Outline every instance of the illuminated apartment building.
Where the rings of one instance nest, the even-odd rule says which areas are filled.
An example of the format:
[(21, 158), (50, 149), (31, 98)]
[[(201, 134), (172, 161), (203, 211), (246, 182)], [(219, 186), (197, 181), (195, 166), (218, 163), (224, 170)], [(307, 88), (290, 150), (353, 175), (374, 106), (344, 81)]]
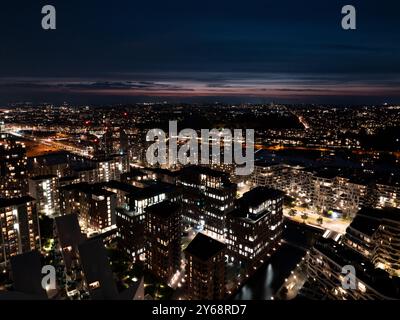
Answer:
[(125, 208), (127, 208), (127, 202), (129, 198), (129, 195), (136, 192), (140, 190), (139, 188), (127, 183), (121, 182), (114, 180), (110, 180), (110, 181), (99, 184), (105, 189), (116, 194), (116, 207)]
[(232, 261), (238, 260), (247, 268), (255, 267), (260, 264), (262, 260), (267, 258), (267, 254), (272, 252), (279, 242), (281, 238), (283, 218), (282, 210), (284, 193), (280, 191), (263, 187), (256, 187), (256, 188), (244, 194), (237, 202), (237, 209), (228, 214), (227, 221), (226, 242), (229, 256)]
[(141, 170), (134, 168), (129, 168), (131, 169), (127, 172), (122, 174), (121, 177), (121, 182), (123, 182), (132, 185), (136, 187), (143, 188), (147, 186), (147, 182), (156, 180), (156, 175), (153, 173), (144, 171), (146, 170)]
[(333, 196), (333, 209), (342, 212), (345, 216), (354, 217), (364, 203), (367, 192), (368, 187), (361, 182), (352, 178), (337, 176), (334, 181)]
[(106, 159), (92, 160), (94, 163), (98, 171), (98, 182), (108, 181), (113, 180), (120, 180), (121, 174), (127, 172), (129, 168), (128, 161), (128, 157), (125, 155), (114, 155)]
[[(320, 239), (308, 253), (306, 257), (308, 279), (300, 293), (305, 297), (318, 300), (328, 299), (339, 300), (375, 300), (400, 299), (400, 279), (390, 277), (388, 273), (380, 269), (376, 269), (372, 263), (362, 255), (351, 249), (346, 245), (335, 241), (331, 239)], [(351, 287), (348, 278), (344, 278), (349, 272), (342, 272), (345, 266), (351, 266), (355, 268), (354, 283), (354, 287)]]
[(119, 152), (122, 154), (128, 154), (129, 150), (129, 136), (122, 127), (119, 130)]
[(124, 251), (131, 257), (133, 261), (138, 261), (142, 258), (144, 260), (145, 245), (144, 236), (144, 215), (131, 211), (121, 208), (117, 208), (116, 211), (117, 238), (119, 247)]
[(182, 208), (179, 202), (164, 201), (160, 203), (147, 207), (145, 215), (145, 237), (146, 259), (146, 267), (162, 280), (169, 283), (175, 274), (180, 270), (181, 258), (181, 214)]
[(27, 181), (27, 162), (26, 151), (24, 143), (17, 141), (13, 138), (7, 135), (2, 136), (0, 143), (0, 198), (9, 198), (20, 197), (26, 195), (28, 190)]
[(344, 241), (349, 247), (363, 255), (371, 261), (375, 267), (386, 271), (393, 276), (400, 277), (400, 209), (394, 208), (377, 209), (369, 208), (362, 208), (347, 229)]
[(109, 127), (107, 127), (105, 132), (101, 138), (101, 151), (107, 156), (109, 156), (113, 154), (114, 152), (114, 132), (113, 128)]
[(359, 213), (363, 210), (361, 210), (352, 221), (350, 225), (347, 228), (343, 240), (344, 243), (370, 260), (374, 250), (375, 244), (373, 240), (374, 235), (381, 224), (379, 219), (371, 219)]
[(29, 196), (22, 196), (24, 197), (0, 199), (0, 253), (0, 264), (7, 264), (12, 256), (40, 248), (39, 224), (36, 212), (35, 202), (33, 198)]
[(391, 207), (400, 208), (400, 183), (387, 184), (377, 183), (373, 191), (374, 206), (378, 208)]
[(133, 163), (139, 164), (141, 165), (145, 165), (146, 163), (146, 151), (148, 148), (149, 144), (150, 143), (146, 141), (146, 133), (147, 133), (145, 129), (141, 129), (135, 128), (135, 130), (131, 135), (130, 133), (129, 146), (129, 158), (132, 164)]
[(186, 281), (188, 298), (192, 300), (220, 300), (224, 298), (225, 294), (225, 274), (226, 270), (225, 263), (225, 259), (226, 247), (223, 243), (216, 240), (201, 233), (198, 233), (184, 251), (187, 262), (186, 267)]
[(72, 170), (72, 175), (78, 177), (80, 182), (94, 183), (105, 182), (113, 180), (119, 181), (122, 174), (128, 171), (128, 160), (126, 155), (114, 155), (107, 158), (95, 159), (87, 160), (86, 166), (77, 167)]
[(116, 205), (116, 197), (115, 193), (108, 191), (104, 189), (96, 189), (91, 190), (88, 194), (87, 192), (89, 209), (88, 212), (89, 222), (87, 226), (95, 232), (102, 232), (116, 225), (115, 211)]
[(59, 178), (59, 186), (60, 188), (71, 184), (76, 184), (80, 182), (79, 178), (72, 176), (64, 176), (66, 177)]
[(252, 179), (253, 183), (257, 186), (264, 186), (280, 190), (302, 202), (310, 205), (317, 211), (335, 211), (345, 216), (353, 217), (364, 203), (368, 188), (365, 184), (359, 182), (351, 178), (344, 176), (340, 171), (328, 168), (308, 170), (301, 167), (279, 164), (257, 163), (255, 169)]
[(237, 187), (236, 184), (230, 182), (226, 173), (209, 169), (209, 168), (197, 166), (192, 166), (181, 169), (181, 173), (177, 183), (183, 187), (183, 201), (185, 208), (183, 215), (185, 222), (205, 232), (212, 237), (223, 240), (225, 236), (226, 222), (226, 215), (233, 210)]
[(367, 187), (348, 178), (339, 176), (337, 171), (321, 170), (313, 174), (312, 183), (312, 189), (311, 202), (314, 207), (320, 211), (328, 211), (332, 210), (340, 213), (345, 216), (354, 217), (357, 212), (363, 204), (365, 194), (366, 194)]
[(147, 207), (154, 205), (167, 200), (176, 201), (179, 197), (179, 191), (175, 186), (166, 184), (158, 183), (158, 184), (141, 189), (137, 189), (136, 191), (126, 195), (126, 207), (117, 208), (116, 213), (117, 236), (119, 245), (128, 255), (132, 257), (133, 261), (144, 259), (145, 245), (144, 233), (145, 223), (145, 211)]
[(252, 177), (252, 181), (254, 185), (266, 187), (280, 190), (291, 196), (295, 197), (304, 202), (310, 202), (311, 194), (311, 184), (312, 174), (301, 167), (297, 166), (292, 166), (284, 164), (279, 164), (263, 162), (257, 162)]
[(63, 215), (77, 212), (82, 229), (85, 233), (100, 232), (104, 232), (113, 227), (116, 223), (115, 217), (116, 199), (116, 194), (106, 190), (99, 184), (92, 185), (85, 183), (80, 183), (76, 184), (73, 184), (60, 188), (60, 210)]
[(72, 175), (77, 178), (75, 179), (82, 183), (95, 183), (99, 182), (98, 170), (96, 167), (88, 166), (87, 166), (85, 167), (76, 168), (72, 170)]
[(59, 202), (58, 181), (58, 177), (54, 175), (43, 175), (41, 176), (37, 176), (29, 179), (29, 193), (32, 197), (36, 199), (36, 203), (37, 209), (38, 214), (42, 213), (48, 216), (54, 215), (59, 213)]

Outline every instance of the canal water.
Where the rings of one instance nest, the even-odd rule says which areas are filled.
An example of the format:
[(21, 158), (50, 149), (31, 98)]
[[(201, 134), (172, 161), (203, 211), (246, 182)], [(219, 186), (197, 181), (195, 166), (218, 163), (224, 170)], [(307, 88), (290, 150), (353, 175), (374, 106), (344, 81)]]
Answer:
[(314, 239), (320, 235), (321, 231), (309, 227), (305, 225), (285, 220), (285, 227), (283, 235), (283, 239), (288, 242), (283, 243), (281, 246), (271, 257), (246, 283), (237, 293), (232, 300), (269, 300), (275, 295), (291, 272), (306, 254), (306, 250), (313, 244)]

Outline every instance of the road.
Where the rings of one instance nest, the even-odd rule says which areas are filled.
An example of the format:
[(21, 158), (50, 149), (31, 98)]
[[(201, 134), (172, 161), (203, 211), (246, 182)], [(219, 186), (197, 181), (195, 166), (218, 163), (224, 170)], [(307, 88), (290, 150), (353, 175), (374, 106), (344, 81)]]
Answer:
[(17, 137), (21, 137), (30, 141), (34, 144), (32, 146), (32, 150), (28, 150), (28, 156), (36, 156), (50, 152), (58, 151), (62, 150), (67, 151), (74, 154), (85, 157), (90, 157), (89, 151), (84, 148), (80, 148), (66, 143), (61, 141), (54, 140), (50, 138), (39, 138), (24, 134), (20, 134), (17, 130), (8, 129), (6, 132)]
[(334, 219), (323, 217), (323, 223), (318, 225), (317, 219), (321, 216), (317, 214), (303, 208), (293, 208), (298, 213), (293, 217), (289, 215), (289, 211), (292, 210), (288, 208), (284, 208), (283, 212), (286, 217), (297, 222), (301, 222), (305, 221), (300, 216), (305, 212), (307, 213), (308, 217), (305, 222), (306, 224), (311, 226), (333, 231), (341, 234), (345, 234), (347, 228), (351, 222), (350, 220), (345, 220), (338, 218), (339, 219)]

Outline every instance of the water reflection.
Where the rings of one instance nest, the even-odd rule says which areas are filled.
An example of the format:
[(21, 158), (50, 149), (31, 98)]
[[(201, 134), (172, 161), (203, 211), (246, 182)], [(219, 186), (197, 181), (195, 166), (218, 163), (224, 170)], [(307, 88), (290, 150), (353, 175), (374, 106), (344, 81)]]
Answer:
[(239, 291), (234, 297), (234, 300), (270, 300), (271, 298), (281, 286), (286, 278), (305, 254), (303, 250), (291, 246), (285, 243), (271, 258), (268, 263), (264, 264), (249, 280)]

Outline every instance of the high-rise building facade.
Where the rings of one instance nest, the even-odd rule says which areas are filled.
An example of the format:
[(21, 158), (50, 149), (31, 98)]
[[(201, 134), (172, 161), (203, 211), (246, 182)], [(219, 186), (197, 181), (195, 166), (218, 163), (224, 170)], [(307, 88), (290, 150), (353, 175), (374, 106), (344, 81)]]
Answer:
[(130, 256), (131, 256), (133, 261), (144, 260), (145, 246), (144, 230), (145, 226), (145, 211), (147, 207), (154, 205), (167, 200), (175, 201), (180, 197), (180, 193), (175, 186), (161, 183), (160, 184), (140, 189), (126, 195), (126, 207), (117, 208), (116, 213), (117, 236), (120, 247)]
[(344, 237), (344, 241), (349, 247), (363, 255), (371, 261), (375, 267), (386, 271), (393, 276), (400, 277), (400, 209), (394, 208), (374, 209), (376, 208), (362, 208), (347, 229)]
[(77, 213), (79, 218), (80, 225), (85, 233), (104, 232), (108, 230), (116, 224), (115, 210), (117, 201), (116, 194), (107, 190), (100, 184), (77, 183), (79, 184), (71, 184), (60, 188), (60, 211), (62, 215), (73, 213)]
[[(343, 243), (334, 241), (333, 239), (320, 239), (308, 253), (306, 256), (308, 279), (300, 293), (308, 298), (319, 300), (327, 299), (342, 300), (391, 300), (400, 298), (399, 279), (392, 279), (385, 270), (378, 269), (366, 258)], [(355, 272), (351, 274), (351, 280), (345, 278), (349, 273), (349, 266)]]
[(51, 216), (59, 213), (59, 193), (58, 189), (59, 185), (58, 182), (59, 180), (57, 176), (53, 175), (44, 175), (40, 176), (33, 177), (29, 179), (29, 193), (32, 197), (36, 199), (36, 203), (37, 209), (38, 214), (42, 213), (48, 216)]
[(12, 256), (36, 249), (40, 249), (39, 223), (34, 199), (29, 196), (22, 196), (24, 197), (0, 199), (0, 231), (1, 235), (0, 240), (0, 264), (7, 264)]
[(187, 262), (186, 267), (186, 281), (188, 298), (194, 300), (206, 300), (223, 299), (225, 295), (225, 274), (226, 270), (225, 263), (225, 258), (226, 248), (225, 244), (205, 235), (199, 232), (184, 251)]
[(169, 283), (175, 274), (180, 270), (181, 260), (181, 203), (177, 202), (165, 201), (158, 204), (148, 207), (145, 214), (145, 227), (146, 267), (156, 275), (167, 283)]
[(226, 215), (234, 209), (235, 200), (237, 188), (236, 184), (230, 182), (226, 173), (210, 169), (205, 167), (193, 166), (182, 169), (181, 174), (178, 179), (178, 184), (183, 187), (183, 202), (185, 205), (185, 209), (183, 216), (187, 224), (194, 226), (200, 230), (204, 231), (211, 236), (222, 241), (225, 237), (226, 225)]
[(27, 162), (26, 151), (24, 143), (16, 140), (8, 135), (4, 135), (4, 137), (0, 139), (0, 198), (7, 198), (20, 197), (26, 195), (28, 190), (27, 179), (28, 176), (27, 171)]
[(267, 254), (272, 252), (279, 242), (281, 238), (283, 222), (283, 203), (284, 193), (280, 191), (263, 187), (257, 187), (243, 195), (243, 197), (238, 200), (237, 209), (228, 214), (227, 221), (226, 242), (229, 256), (233, 262), (236, 259), (243, 263), (246, 268), (254, 267), (259, 265), (263, 259), (267, 258)]

